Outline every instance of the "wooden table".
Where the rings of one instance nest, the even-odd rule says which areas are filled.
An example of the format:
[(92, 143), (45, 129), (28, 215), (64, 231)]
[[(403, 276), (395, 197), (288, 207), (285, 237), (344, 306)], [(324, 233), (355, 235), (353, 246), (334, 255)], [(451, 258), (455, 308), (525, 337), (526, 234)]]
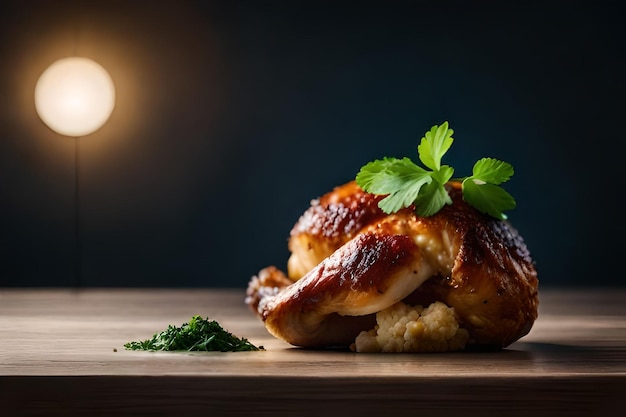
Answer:
[[(405, 354), (359, 354), (346, 351), (314, 351), (294, 348), (268, 335), (260, 321), (244, 306), (244, 290), (103, 289), (0, 289), (0, 416), (53, 414), (66, 415), (183, 415), (193, 413), (208, 415), (374, 415), (413, 414), (423, 416), (453, 415), (554, 416), (621, 414), (626, 408), (626, 289), (541, 290), (540, 317), (529, 335), (505, 350), (487, 353)], [(125, 342), (147, 339), (170, 324), (179, 326), (196, 314), (211, 318), (236, 335), (266, 348), (265, 352), (197, 353), (127, 351), (123, 346)]]

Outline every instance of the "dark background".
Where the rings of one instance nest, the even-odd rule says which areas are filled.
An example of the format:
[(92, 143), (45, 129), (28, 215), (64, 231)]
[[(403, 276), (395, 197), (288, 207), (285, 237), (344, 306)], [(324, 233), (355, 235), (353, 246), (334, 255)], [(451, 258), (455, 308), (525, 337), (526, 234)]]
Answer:
[[(405, 1), (369, 2), (163, 1), (27, 1), (0, 2), (0, 286), (124, 286), (244, 287), (251, 275), (268, 264), (286, 265), (288, 231), (313, 198), (352, 178), (364, 163), (385, 156), (416, 158), (416, 144), (430, 126), (448, 120), (456, 132), (454, 145), (444, 160), (460, 175), (469, 174), (474, 161), (486, 155), (512, 162), (517, 173), (504, 187), (516, 197), (519, 206), (508, 217), (523, 235), (537, 264), (541, 285), (623, 285), (624, 223), (619, 205), (622, 192), (622, 127), (624, 115), (624, 24), (615, 7), (601, 2), (477, 2)], [(32, 94), (38, 77), (54, 60), (75, 54), (94, 59), (108, 70), (116, 85), (117, 103), (109, 122), (99, 131), (80, 139), (80, 210), (82, 265), (79, 281), (74, 274), (74, 141), (49, 130), (36, 115)]]

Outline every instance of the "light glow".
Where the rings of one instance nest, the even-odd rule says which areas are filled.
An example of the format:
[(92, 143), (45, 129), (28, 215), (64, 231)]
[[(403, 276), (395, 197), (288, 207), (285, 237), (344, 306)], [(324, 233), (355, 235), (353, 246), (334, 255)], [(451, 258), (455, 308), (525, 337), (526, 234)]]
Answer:
[(42, 121), (52, 130), (62, 135), (73, 137), (85, 136), (98, 130), (109, 118), (115, 106), (115, 90), (113, 82), (106, 70), (99, 64), (87, 58), (77, 57), (71, 57), (58, 60), (48, 67), (40, 77), (35, 88), (35, 104), (37, 112)]

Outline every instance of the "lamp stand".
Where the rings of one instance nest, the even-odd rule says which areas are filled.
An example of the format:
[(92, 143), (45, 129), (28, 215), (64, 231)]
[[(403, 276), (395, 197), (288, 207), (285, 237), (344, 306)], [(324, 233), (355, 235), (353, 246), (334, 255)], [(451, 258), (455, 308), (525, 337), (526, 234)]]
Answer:
[(75, 179), (74, 200), (74, 222), (75, 258), (75, 287), (80, 289), (82, 282), (81, 283), (82, 261), (80, 228), (79, 183), (79, 169), (80, 161), (79, 154), (80, 156), (79, 147), (79, 137), (75, 137), (74, 140)]

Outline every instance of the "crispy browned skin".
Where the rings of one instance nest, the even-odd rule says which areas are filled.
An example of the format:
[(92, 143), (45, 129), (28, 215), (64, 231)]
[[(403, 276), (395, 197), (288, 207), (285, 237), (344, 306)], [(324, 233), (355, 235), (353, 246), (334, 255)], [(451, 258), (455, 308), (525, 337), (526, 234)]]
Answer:
[(263, 319), (268, 330), (278, 337), (298, 346), (329, 346), (349, 344), (359, 332), (373, 327), (373, 314), (401, 300), (411, 304), (427, 305), (435, 301), (441, 301), (455, 309), (462, 327), (471, 333), (470, 345), (506, 347), (529, 332), (537, 316), (538, 298), (538, 282), (535, 267), (523, 240), (510, 224), (479, 213), (463, 201), (459, 182), (447, 184), (453, 202), (435, 215), (427, 218), (417, 216), (411, 207), (387, 216), (376, 206), (382, 197), (363, 192), (353, 181), (337, 188), (314, 202), (294, 226), (289, 241), (290, 256), (287, 276), (275, 267), (267, 267), (250, 281), (247, 303)]
[[(346, 243), (297, 282), (287, 285), (283, 274), (275, 268), (267, 268), (252, 280), (249, 289), (250, 304), (256, 304), (256, 308), (270, 333), (295, 345), (313, 347), (349, 345), (360, 331), (374, 326), (375, 320), (373, 314), (401, 300), (416, 289), (432, 273), (424, 268), (421, 255), (409, 237), (404, 235), (378, 235), (374, 233), (363, 233)], [(260, 294), (272, 285), (274, 290), (266, 295)]]

